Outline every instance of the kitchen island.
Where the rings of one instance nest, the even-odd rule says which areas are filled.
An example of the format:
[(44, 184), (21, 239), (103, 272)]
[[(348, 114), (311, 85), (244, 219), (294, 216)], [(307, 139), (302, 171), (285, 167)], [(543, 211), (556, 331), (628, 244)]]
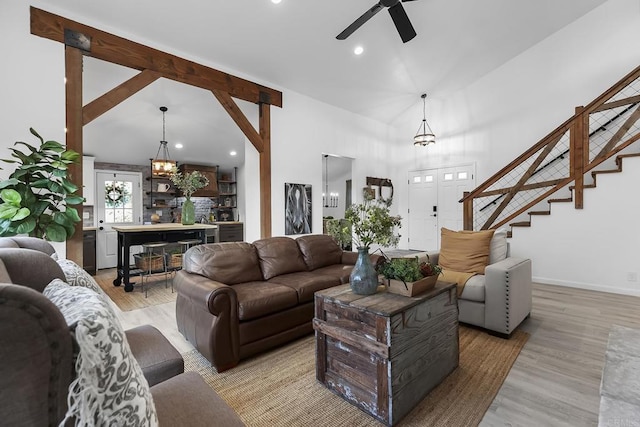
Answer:
[(114, 226), (111, 228), (117, 232), (118, 247), (117, 256), (117, 277), (113, 282), (113, 286), (120, 286), (124, 280), (124, 288), (127, 293), (133, 291), (133, 283), (130, 282), (130, 247), (133, 245), (139, 245), (151, 242), (162, 242), (173, 243), (187, 239), (197, 239), (204, 243), (205, 241), (205, 234), (207, 229), (216, 229), (218, 225), (202, 224), (185, 225), (170, 223), (165, 223), (161, 224), (118, 226)]

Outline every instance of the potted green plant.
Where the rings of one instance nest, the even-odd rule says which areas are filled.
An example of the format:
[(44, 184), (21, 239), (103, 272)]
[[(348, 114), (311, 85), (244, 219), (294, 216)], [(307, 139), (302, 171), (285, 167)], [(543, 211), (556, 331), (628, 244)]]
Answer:
[(27, 153), (15, 148), (10, 148), (12, 159), (2, 159), (3, 162), (18, 165), (8, 178), (0, 182), (0, 236), (11, 236), (22, 234), (57, 242), (65, 241), (74, 234), (76, 223), (82, 221), (77, 210), (74, 206), (82, 203), (85, 199), (77, 194), (78, 187), (68, 180), (68, 166), (79, 159), (80, 154), (72, 150), (68, 150), (61, 144), (55, 141), (46, 141), (31, 127), (30, 132), (40, 140), (40, 146), (36, 147), (21, 141), (14, 143), (26, 147)]
[(408, 296), (413, 296), (431, 289), (435, 286), (438, 277), (442, 270), (440, 266), (431, 263), (427, 254), (426, 261), (420, 262), (418, 257), (410, 258), (397, 258), (387, 259), (379, 268), (380, 273), (385, 277), (389, 292), (402, 294)]
[[(371, 262), (369, 255), (369, 251), (372, 244), (376, 244), (385, 247), (396, 246), (401, 236), (394, 231), (401, 226), (401, 217), (391, 215), (390, 211), (391, 199), (376, 199), (368, 192), (364, 190), (362, 203), (352, 205), (345, 211), (345, 218), (351, 226), (353, 243), (357, 246), (358, 257), (350, 278), (351, 288), (355, 294), (368, 295), (375, 293), (378, 285), (378, 275)], [(331, 234), (335, 239), (340, 239), (340, 234)], [(342, 233), (344, 229), (338, 231)]]
[(325, 221), (327, 233), (334, 237), (343, 250), (351, 250), (352, 240), (352, 227), (348, 220), (343, 219), (339, 219), (327, 218)]
[(206, 187), (210, 183), (207, 177), (199, 171), (195, 170), (191, 172), (183, 173), (176, 168), (171, 171), (170, 179), (173, 183), (182, 193), (186, 199), (182, 207), (181, 223), (184, 225), (193, 225), (195, 222), (195, 207), (191, 199), (192, 194), (199, 189)]

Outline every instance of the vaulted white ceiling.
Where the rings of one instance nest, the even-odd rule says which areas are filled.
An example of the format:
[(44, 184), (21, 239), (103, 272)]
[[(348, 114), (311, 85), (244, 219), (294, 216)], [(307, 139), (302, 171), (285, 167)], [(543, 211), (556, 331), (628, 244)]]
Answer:
[[(343, 109), (388, 123), (393, 122), (420, 102), (419, 95), (426, 91), (431, 99), (443, 98), (480, 78), (601, 4), (606, 0), (540, 0), (534, 1), (488, 0), (479, 1), (421, 0), (403, 3), (418, 35), (411, 41), (403, 45), (388, 13), (383, 10), (345, 41), (335, 40), (336, 35), (374, 4), (375, 0), (284, 0), (277, 5), (268, 0), (203, 1), (199, 0), (113, 0), (106, 2), (79, 0), (39, 0), (35, 6), (197, 62), (206, 62), (223, 71), (238, 75), (283, 91), (286, 109), (286, 90), (290, 89)], [(220, 159), (219, 165), (235, 165), (242, 162), (244, 137), (209, 92), (161, 79), (85, 128), (85, 151), (96, 155), (99, 160), (141, 164), (154, 156), (162, 135), (162, 116), (158, 108), (167, 105), (167, 140), (184, 142), (185, 148), (180, 152), (170, 146), (171, 156), (181, 161), (195, 162), (203, 157)], [(85, 100), (89, 101), (131, 76), (135, 72), (87, 58), (85, 62)], [(352, 53), (356, 45), (364, 46), (364, 53), (358, 57)], [(234, 161), (227, 154), (233, 149), (240, 153)], [(252, 111), (251, 104), (239, 102), (244, 111)]]

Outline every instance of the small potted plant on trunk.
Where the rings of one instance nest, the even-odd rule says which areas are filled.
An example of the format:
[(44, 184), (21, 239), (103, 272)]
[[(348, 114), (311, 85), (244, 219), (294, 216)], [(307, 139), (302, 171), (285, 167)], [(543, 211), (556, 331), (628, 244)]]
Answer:
[(418, 257), (410, 258), (398, 258), (386, 259), (380, 268), (380, 273), (385, 277), (389, 292), (396, 293), (408, 296), (413, 296), (424, 292), (431, 289), (435, 286), (438, 277), (442, 270), (440, 266), (431, 263), (427, 254), (426, 261), (420, 262)]

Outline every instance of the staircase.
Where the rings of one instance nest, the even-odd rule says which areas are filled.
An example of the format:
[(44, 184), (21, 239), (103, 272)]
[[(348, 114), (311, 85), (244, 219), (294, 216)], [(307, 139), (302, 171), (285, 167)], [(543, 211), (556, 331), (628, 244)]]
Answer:
[[(531, 227), (531, 217), (551, 214), (553, 203), (574, 203), (575, 209), (583, 209), (584, 190), (596, 187), (598, 174), (618, 173), (622, 171), (624, 158), (640, 156), (640, 150), (633, 144), (640, 139), (640, 67), (638, 67), (585, 107), (576, 107), (574, 115), (517, 158), (471, 192), (465, 192), (461, 201), (464, 207), (464, 230), (481, 230), (506, 226), (514, 227)], [(594, 170), (600, 166), (603, 170)]]

